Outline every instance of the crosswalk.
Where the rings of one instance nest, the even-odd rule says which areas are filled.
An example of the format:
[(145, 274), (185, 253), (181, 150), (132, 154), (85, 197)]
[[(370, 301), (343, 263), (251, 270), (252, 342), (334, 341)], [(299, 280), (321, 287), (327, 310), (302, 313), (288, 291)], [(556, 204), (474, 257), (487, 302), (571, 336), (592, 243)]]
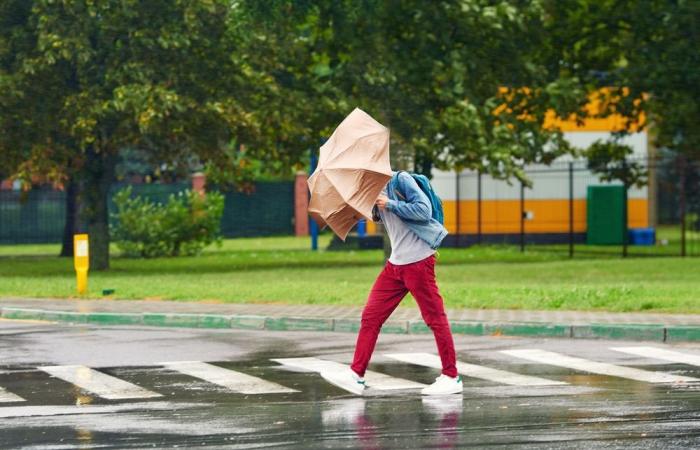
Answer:
[[(461, 361), (456, 362), (458, 371), (464, 378), (466, 387), (476, 379), (498, 386), (509, 386), (513, 388), (550, 387), (570, 387), (576, 383), (575, 378), (554, 376), (542, 369), (551, 366), (567, 369), (573, 373), (581, 372), (654, 384), (700, 383), (700, 378), (657, 370), (649, 370), (580, 357), (536, 348), (517, 348), (498, 351), (500, 355), (510, 358), (508, 364), (515, 364), (518, 369), (514, 371)], [(161, 375), (173, 373), (217, 386), (232, 394), (255, 395), (268, 395), (277, 394), (296, 395), (303, 392), (303, 386), (289, 385), (289, 377), (274, 377), (277, 381), (271, 381), (258, 370), (255, 377), (242, 367), (240, 371), (201, 361), (169, 361), (151, 367), (159, 370)], [(36, 371), (70, 384), (86, 394), (98, 398), (115, 401), (124, 400), (150, 400), (162, 398), (164, 394), (156, 387), (147, 388), (107, 373), (102, 369), (78, 365), (36, 366)], [(389, 372), (407, 374), (399, 377), (376, 371), (367, 371), (365, 377), (369, 391), (377, 392), (396, 391), (416, 391), (426, 386), (429, 377), (422, 375), (420, 381), (409, 379), (417, 377), (415, 370), (410, 370), (412, 366), (427, 368), (439, 373), (441, 362), (439, 356), (429, 353), (414, 352), (410, 353), (389, 353), (380, 355), (395, 368)], [(609, 347), (610, 352), (635, 356), (650, 360), (650, 365), (656, 365), (659, 361), (690, 366), (690, 373), (700, 366), (700, 355), (687, 351), (680, 351), (654, 347)], [(305, 374), (316, 374), (346, 370), (348, 366), (334, 360), (320, 357), (297, 357), (293, 358), (271, 358), (264, 370), (295, 372)], [(11, 371), (4, 371), (4, 378), (0, 378), (0, 404), (11, 406), (27, 400), (6, 386), (1, 385)], [(547, 377), (535, 376), (521, 372), (530, 368), (535, 363), (538, 373), (548, 373)], [(314, 377), (314, 383), (325, 383), (321, 377)]]

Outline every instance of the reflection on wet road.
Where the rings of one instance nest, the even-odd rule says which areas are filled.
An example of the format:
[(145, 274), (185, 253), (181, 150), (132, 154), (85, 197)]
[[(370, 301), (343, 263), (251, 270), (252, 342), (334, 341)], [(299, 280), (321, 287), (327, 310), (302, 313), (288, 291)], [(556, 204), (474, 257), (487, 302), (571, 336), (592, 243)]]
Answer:
[[(341, 367), (350, 360), (354, 336), (347, 334), (228, 332), (121, 328), (45, 327), (24, 329), (0, 327), (0, 448), (38, 449), (91, 448), (347, 448), (370, 449), (393, 448), (459, 448), (479, 446), (551, 448), (698, 448), (700, 444), (700, 387), (699, 346), (673, 347), (655, 343), (644, 343), (646, 356), (641, 354), (639, 343), (485, 338), (458, 338), (456, 344), (466, 387), (463, 395), (420, 398), (419, 387), (432, 381), (437, 374), (431, 340), (425, 337), (397, 336), (382, 338), (371, 367), (378, 386), (359, 398), (326, 383), (317, 371)], [(49, 343), (55, 347), (52, 356), (45, 352)], [(110, 364), (105, 364), (104, 352), (111, 352)], [(403, 389), (389, 389), (394, 382)], [(196, 353), (207, 359), (195, 360)], [(179, 347), (185, 338), (188, 347)]]

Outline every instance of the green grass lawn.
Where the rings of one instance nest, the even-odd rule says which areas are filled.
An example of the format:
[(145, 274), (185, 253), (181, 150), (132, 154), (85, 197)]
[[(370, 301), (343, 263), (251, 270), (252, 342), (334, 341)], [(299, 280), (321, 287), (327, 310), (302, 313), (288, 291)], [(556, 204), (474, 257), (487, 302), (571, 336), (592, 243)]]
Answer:
[[(482, 308), (638, 311), (700, 313), (700, 258), (648, 257), (620, 259), (615, 252), (599, 255), (592, 253), (569, 260), (564, 247), (530, 247), (522, 254), (517, 247), (474, 247), (467, 249), (444, 249), (440, 251), (437, 272), (439, 282), (447, 307)], [(198, 257), (142, 260), (112, 257), (112, 270), (103, 273), (90, 272), (90, 298), (100, 298), (103, 289), (116, 289), (116, 298), (200, 301), (362, 305), (383, 261), (382, 251), (310, 252), (308, 238), (280, 237), (226, 240), (221, 248), (211, 247)], [(71, 297), (75, 295), (75, 283), (71, 259), (56, 257), (59, 245), (24, 245), (20, 246), (0, 246), (0, 296), (51, 297)], [(323, 235), (319, 246), (325, 248), (331, 236)]]

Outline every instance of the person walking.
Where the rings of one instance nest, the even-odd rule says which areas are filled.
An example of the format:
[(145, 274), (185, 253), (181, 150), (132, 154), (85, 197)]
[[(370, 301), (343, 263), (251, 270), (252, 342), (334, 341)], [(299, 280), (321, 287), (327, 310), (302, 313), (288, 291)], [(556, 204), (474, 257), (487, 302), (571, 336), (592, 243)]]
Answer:
[(335, 385), (359, 395), (365, 390), (364, 376), (375, 346), (381, 327), (409, 291), (415, 298), (423, 319), (434, 335), (442, 365), (442, 373), (435, 381), (420, 392), (424, 395), (443, 395), (463, 392), (463, 384), (456, 368), (456, 358), (453, 339), (441, 296), (435, 279), (435, 252), (448, 232), (440, 222), (432, 218), (432, 207), (429, 199), (411, 175), (406, 172), (394, 172), (389, 182), (376, 201), (373, 212), (374, 220), (384, 224), (391, 242), (391, 256), (374, 283), (363, 311), (352, 364), (349, 369), (341, 372), (321, 373), (325, 379)]

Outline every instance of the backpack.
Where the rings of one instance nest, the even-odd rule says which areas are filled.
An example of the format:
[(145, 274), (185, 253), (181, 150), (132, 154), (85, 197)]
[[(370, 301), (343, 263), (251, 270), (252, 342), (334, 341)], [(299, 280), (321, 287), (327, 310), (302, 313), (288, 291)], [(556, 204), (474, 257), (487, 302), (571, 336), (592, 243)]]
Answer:
[[(430, 202), (432, 211), (432, 218), (436, 220), (441, 224), (444, 225), (444, 216), (442, 202), (439, 196), (435, 192), (429, 180), (425, 175), (409, 172), (407, 172), (416, 182), (421, 190), (426, 194)], [(399, 173), (398, 171), (397, 178)]]

